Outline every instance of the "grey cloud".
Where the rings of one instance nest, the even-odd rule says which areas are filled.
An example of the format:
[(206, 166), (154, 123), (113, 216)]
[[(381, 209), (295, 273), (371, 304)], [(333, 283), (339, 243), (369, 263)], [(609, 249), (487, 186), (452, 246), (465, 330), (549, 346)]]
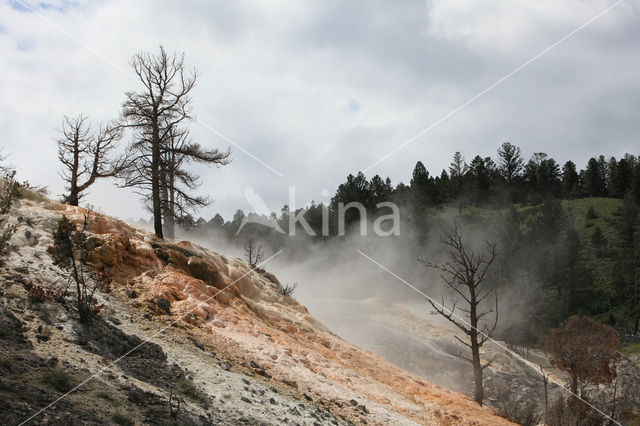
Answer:
[[(126, 69), (128, 58), (138, 50), (155, 50), (160, 42), (170, 49), (186, 52), (187, 63), (199, 69), (201, 79), (193, 95), (195, 115), (285, 175), (279, 177), (233, 146), (234, 163), (222, 169), (202, 169), (203, 190), (217, 202), (200, 213), (207, 218), (219, 210), (227, 218), (238, 208), (246, 208), (244, 186), (252, 186), (274, 211), (287, 201), (287, 187), (296, 185), (299, 206), (313, 199), (322, 202), (321, 189), (333, 190), (348, 175), (366, 167), (557, 40), (608, 3), (599, 1), (576, 9), (552, 1), (536, 2), (536, 7), (488, 1), (479, 12), (470, 1), (459, 1), (457, 11), (445, 10), (443, 1), (385, 2), (215, 2), (147, 3), (114, 0), (99, 2), (53, 3), (53, 8), (39, 8), (39, 12)], [(434, 175), (446, 168), (454, 151), (460, 150), (469, 159), (473, 154), (492, 155), (505, 139), (522, 147), (526, 155), (543, 150), (561, 162), (572, 159), (582, 166), (591, 155), (620, 155), (637, 147), (638, 74), (638, 7), (633, 1), (604, 16), (474, 103), (371, 170), (368, 175), (378, 174), (407, 182), (415, 162), (420, 158)], [(22, 12), (5, 3), (0, 6), (0, 73), (2, 142), (22, 176), (38, 184), (49, 184), (54, 194), (63, 192), (57, 174), (54, 137), (62, 115), (83, 111), (98, 121), (117, 116), (124, 91), (137, 87), (129, 77), (32, 14)], [(89, 200), (109, 213), (124, 217), (148, 215), (132, 195), (104, 182), (94, 189)], [(195, 122), (190, 126), (195, 141), (224, 149), (230, 144)], [(34, 43), (24, 52), (18, 48), (26, 40)], [(493, 26), (493, 19), (502, 19), (500, 29)]]

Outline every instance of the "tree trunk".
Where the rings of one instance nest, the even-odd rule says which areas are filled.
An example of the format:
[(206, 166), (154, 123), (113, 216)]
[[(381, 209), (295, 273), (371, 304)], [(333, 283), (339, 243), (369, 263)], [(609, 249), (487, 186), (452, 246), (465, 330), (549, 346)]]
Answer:
[(545, 403), (544, 408), (544, 418), (545, 422), (548, 422), (549, 417), (548, 412), (548, 377), (541, 368), (541, 371), (543, 375), (544, 393), (544, 399)]
[(479, 350), (481, 349), (478, 340), (478, 332), (477, 303), (475, 290), (472, 286), (470, 289), (470, 312), (469, 310), (470, 318), (470, 334), (472, 357), (472, 364), (474, 372), (474, 381), (475, 383), (474, 398), (477, 403), (482, 406), (483, 404), (483, 390), (482, 369)]
[(614, 384), (614, 390), (612, 403), (612, 407), (609, 424), (610, 425), (614, 424), (615, 420), (614, 421), (616, 414), (617, 394), (617, 390), (618, 378), (616, 378)]
[(168, 153), (166, 158), (164, 158), (161, 167), (161, 178), (162, 188), (161, 192), (163, 204), (162, 214), (163, 218), (163, 226), (165, 237), (173, 239), (175, 238), (175, 208), (174, 173), (175, 164), (171, 153)]
[(154, 231), (156, 236), (161, 239), (164, 238), (162, 226), (162, 213), (160, 187), (160, 163), (161, 159), (160, 146), (161, 143), (159, 134), (158, 123), (155, 122), (152, 131), (152, 159), (151, 163), (152, 183), (152, 202), (154, 221)]
[(77, 192), (73, 188), (70, 193), (66, 198), (66, 203), (72, 206), (78, 206), (79, 202), (79, 200)]
[(168, 186), (169, 196), (168, 217), (167, 226), (169, 230), (169, 238), (175, 238), (175, 220), (176, 216), (175, 211), (175, 190), (174, 171), (172, 166), (169, 171), (169, 188)]
[(482, 406), (483, 404), (483, 389), (482, 370), (479, 351), (479, 347), (477, 341), (477, 332), (476, 335), (472, 336), (472, 361), (474, 373), (475, 388), (474, 393), (474, 398), (477, 403)]
[(638, 262), (637, 257), (634, 261), (634, 296), (633, 307), (635, 315), (634, 328), (635, 333), (638, 333), (639, 328), (640, 316), (640, 311), (638, 307)]
[(174, 218), (173, 207), (171, 197), (169, 194), (173, 192), (171, 188), (170, 173), (168, 170), (171, 166), (164, 165), (161, 172), (162, 191), (163, 207), (162, 211), (163, 221), (163, 226), (165, 237), (173, 239), (175, 237), (174, 228)]
[(79, 149), (79, 135), (77, 131), (76, 131), (74, 147), (74, 152), (73, 163), (70, 180), (70, 193), (66, 200), (68, 204), (74, 206), (78, 206), (79, 202), (78, 195), (78, 182), (79, 156), (80, 156)]

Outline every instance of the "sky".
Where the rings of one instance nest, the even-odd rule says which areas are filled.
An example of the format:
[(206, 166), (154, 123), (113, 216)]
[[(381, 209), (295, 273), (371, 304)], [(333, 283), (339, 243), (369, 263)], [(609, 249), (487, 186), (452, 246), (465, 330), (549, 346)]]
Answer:
[[(376, 174), (407, 183), (418, 159), (435, 175), (448, 166), (454, 151), (461, 151), (469, 162), (474, 155), (493, 156), (505, 140), (519, 146), (527, 159), (535, 152), (546, 152), (561, 164), (570, 159), (583, 168), (590, 156), (640, 154), (640, 54), (640, 0), (543, 0), (516, 2), (511, 0), (351, 1), (314, 0), (164, 1), (85, 0), (71, 1), (0, 0), (0, 144), (23, 180), (49, 187), (53, 197), (63, 193), (55, 142), (64, 115), (87, 114), (95, 125), (118, 117), (125, 91), (140, 88), (127, 63), (139, 51), (157, 52), (160, 43), (169, 51), (185, 52), (185, 64), (198, 70), (198, 83), (191, 96), (196, 121), (188, 124), (194, 141), (211, 148), (231, 149), (233, 162), (222, 168), (195, 167), (202, 178), (201, 192), (216, 201), (196, 214), (208, 219), (218, 211), (228, 220), (236, 209), (251, 210), (244, 194), (247, 187), (259, 194), (271, 210), (277, 211), (289, 201), (289, 187), (296, 187), (296, 208), (311, 201), (324, 202), (348, 174), (364, 170), (369, 178)], [(105, 213), (124, 218), (149, 217), (136, 194), (107, 180), (94, 184), (86, 201)]]

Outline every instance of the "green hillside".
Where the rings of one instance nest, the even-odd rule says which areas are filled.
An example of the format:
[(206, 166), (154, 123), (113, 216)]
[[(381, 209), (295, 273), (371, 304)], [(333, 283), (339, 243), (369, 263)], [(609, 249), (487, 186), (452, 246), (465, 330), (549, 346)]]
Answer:
[(500, 209), (485, 207), (473, 204), (441, 206), (433, 215), (416, 215), (411, 218), (416, 229), (437, 229), (444, 223), (455, 221), (464, 224), (468, 231), (498, 242), (505, 271), (502, 287), (503, 297), (508, 298), (511, 306), (523, 313), (521, 323), (512, 325), (518, 329), (527, 328), (519, 338), (533, 343), (551, 327), (556, 327), (572, 314), (588, 315), (617, 327), (623, 333), (635, 326), (635, 313), (633, 267), (629, 248), (637, 239), (637, 212), (632, 209), (631, 237), (625, 234), (624, 199), (592, 197), (566, 200), (549, 199), (539, 204), (519, 204)]

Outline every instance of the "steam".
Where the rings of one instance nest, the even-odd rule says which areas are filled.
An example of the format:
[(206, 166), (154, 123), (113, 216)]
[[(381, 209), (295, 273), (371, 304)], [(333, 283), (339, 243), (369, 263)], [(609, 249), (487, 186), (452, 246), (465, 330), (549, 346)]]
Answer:
[[(260, 237), (251, 236), (264, 247), (266, 257), (282, 248), (285, 252), (263, 267), (276, 275), (282, 284), (298, 283), (293, 297), (308, 308), (311, 314), (344, 339), (449, 389), (471, 394), (473, 378), (470, 364), (456, 356), (463, 349), (453, 336), (458, 332), (449, 322), (437, 315), (431, 315), (432, 309), (423, 296), (362, 256), (357, 251), (363, 252), (432, 298), (449, 303), (452, 298), (436, 272), (427, 269), (418, 261), (418, 257), (437, 262), (447, 254), (440, 240), (441, 231), (453, 221), (465, 224), (464, 235), (467, 247), (477, 252), (483, 251), (486, 241), (497, 241), (500, 221), (487, 228), (486, 222), (476, 223), (472, 215), (460, 213), (457, 208), (447, 207), (442, 211), (432, 211), (428, 220), (429, 226), (425, 233), (404, 218), (400, 225), (400, 235), (383, 237), (374, 234), (372, 221), (366, 223), (369, 231), (366, 236), (360, 235), (359, 223), (355, 223), (344, 237), (333, 237), (329, 239), (311, 239), (305, 235)], [(244, 240), (242, 234), (230, 242), (222, 232), (200, 229), (196, 232), (180, 231), (178, 236), (226, 255), (242, 258)], [(509, 300), (515, 296), (500, 288), (499, 293), (499, 328), (524, 320), (522, 309), (510, 309)]]

